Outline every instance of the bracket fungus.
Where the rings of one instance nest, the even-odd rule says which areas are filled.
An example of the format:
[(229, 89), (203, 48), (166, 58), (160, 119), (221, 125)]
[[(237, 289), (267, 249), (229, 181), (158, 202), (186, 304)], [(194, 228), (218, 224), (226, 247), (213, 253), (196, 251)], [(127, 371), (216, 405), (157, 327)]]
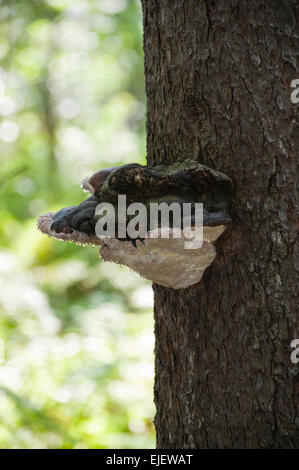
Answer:
[[(104, 261), (110, 261), (127, 266), (144, 277), (164, 286), (177, 289), (186, 288), (200, 281), (206, 268), (212, 263), (216, 255), (215, 241), (224, 231), (231, 221), (228, 211), (233, 189), (232, 181), (225, 174), (191, 160), (169, 165), (161, 165), (152, 167), (132, 164), (101, 170), (82, 182), (82, 187), (91, 193), (90, 197), (77, 206), (65, 208), (56, 213), (52, 212), (39, 217), (37, 224), (40, 231), (58, 240), (100, 246), (100, 254)], [(105, 209), (114, 208), (113, 221), (113, 234), (97, 230), (99, 221), (103, 222), (108, 213)], [(152, 215), (153, 206), (157, 210), (158, 216), (153, 224)], [(167, 223), (162, 215), (162, 207), (167, 207)], [(201, 207), (200, 220), (196, 216), (197, 205)], [(181, 216), (189, 205), (188, 218)], [(175, 217), (174, 207), (178, 208), (179, 219)], [(102, 226), (107, 228), (108, 218)], [(98, 211), (99, 205), (104, 210)]]

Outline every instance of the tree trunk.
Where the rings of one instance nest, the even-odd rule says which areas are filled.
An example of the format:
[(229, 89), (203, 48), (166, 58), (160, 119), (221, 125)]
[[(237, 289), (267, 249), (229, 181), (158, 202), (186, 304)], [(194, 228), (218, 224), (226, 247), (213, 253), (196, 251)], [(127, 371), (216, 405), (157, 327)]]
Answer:
[(234, 181), (235, 193), (230, 213), (233, 219), (232, 229), (219, 240), (217, 257), (199, 284), (182, 291), (154, 285), (155, 297), (156, 371), (155, 388), (157, 448), (299, 448), (298, 366), (291, 362), (291, 340), (299, 338), (297, 275), (299, 268), (299, 250), (296, 246), (296, 154), (298, 150), (298, 137), (295, 133), (298, 108), (291, 101), (291, 81), (299, 76), (296, 66), (299, 10), (296, 0), (141, 0), (143, 5), (145, 66), (147, 101), (147, 147), (149, 164), (170, 163), (191, 158), (226, 173)]

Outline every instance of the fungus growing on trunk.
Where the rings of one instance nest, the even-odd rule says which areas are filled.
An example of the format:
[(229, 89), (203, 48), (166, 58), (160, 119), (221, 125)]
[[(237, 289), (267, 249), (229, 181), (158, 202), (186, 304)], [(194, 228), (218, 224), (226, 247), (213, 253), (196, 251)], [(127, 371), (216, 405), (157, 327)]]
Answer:
[[(129, 267), (144, 277), (164, 286), (175, 288), (185, 288), (200, 281), (205, 270), (216, 257), (215, 241), (231, 222), (228, 210), (233, 188), (230, 178), (218, 171), (190, 160), (169, 166), (144, 167), (138, 164), (129, 164), (121, 167), (102, 170), (94, 174), (91, 178), (83, 180), (82, 188), (91, 192), (91, 196), (77, 206), (62, 209), (56, 213), (51, 212), (38, 218), (38, 229), (48, 235), (59, 240), (83, 244), (100, 245), (100, 256), (106, 261), (112, 261)], [(99, 232), (98, 225), (104, 215), (105, 209), (113, 208), (113, 235), (107, 235), (107, 230)], [(152, 219), (153, 207), (159, 212), (154, 224)], [(168, 220), (162, 217), (162, 207), (167, 208)], [(136, 210), (142, 210), (143, 217), (136, 220)], [(196, 217), (198, 206), (202, 209), (200, 218)], [(189, 211), (185, 218), (187, 207)]]

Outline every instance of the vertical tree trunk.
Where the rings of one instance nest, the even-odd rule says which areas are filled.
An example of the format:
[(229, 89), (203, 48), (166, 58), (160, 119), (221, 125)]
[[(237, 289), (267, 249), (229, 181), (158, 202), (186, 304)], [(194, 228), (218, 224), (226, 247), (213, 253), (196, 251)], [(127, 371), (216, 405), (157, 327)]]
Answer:
[(157, 444), (159, 448), (299, 448), (298, 366), (290, 361), (292, 339), (298, 338), (298, 292), (299, 250), (296, 242), (296, 162), (298, 154), (298, 137), (295, 133), (298, 108), (290, 100), (292, 80), (299, 77), (296, 61), (298, 53), (298, 28), (299, 10), (296, 0), (141, 0), (143, 5), (145, 65), (147, 101), (147, 143), (149, 164), (170, 163), (192, 158), (226, 173), (233, 179), (236, 188), (231, 210), (233, 229), (218, 242), (218, 257), (205, 274), (200, 284), (186, 290), (176, 290), (154, 285), (155, 297), (156, 370), (155, 389)]

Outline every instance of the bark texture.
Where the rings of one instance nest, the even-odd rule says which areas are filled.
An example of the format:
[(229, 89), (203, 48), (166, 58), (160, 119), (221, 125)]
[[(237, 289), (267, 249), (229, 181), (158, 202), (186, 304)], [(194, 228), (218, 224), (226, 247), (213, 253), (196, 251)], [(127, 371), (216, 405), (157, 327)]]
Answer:
[(290, 361), (291, 340), (299, 337), (298, 320), (298, 291), (299, 249), (296, 243), (296, 179), (298, 151), (298, 107), (290, 101), (290, 82), (299, 76), (297, 64), (299, 7), (296, 0), (250, 0), (141, 0), (143, 5), (145, 65), (147, 101), (147, 133), (148, 163), (153, 164), (166, 164), (191, 158), (223, 172), (232, 178), (235, 185), (235, 194), (230, 213), (233, 219), (232, 230), (218, 242), (219, 254), (198, 285), (179, 291), (154, 285), (155, 296), (156, 370), (155, 389), (157, 444), (158, 448), (299, 448), (298, 366)]

